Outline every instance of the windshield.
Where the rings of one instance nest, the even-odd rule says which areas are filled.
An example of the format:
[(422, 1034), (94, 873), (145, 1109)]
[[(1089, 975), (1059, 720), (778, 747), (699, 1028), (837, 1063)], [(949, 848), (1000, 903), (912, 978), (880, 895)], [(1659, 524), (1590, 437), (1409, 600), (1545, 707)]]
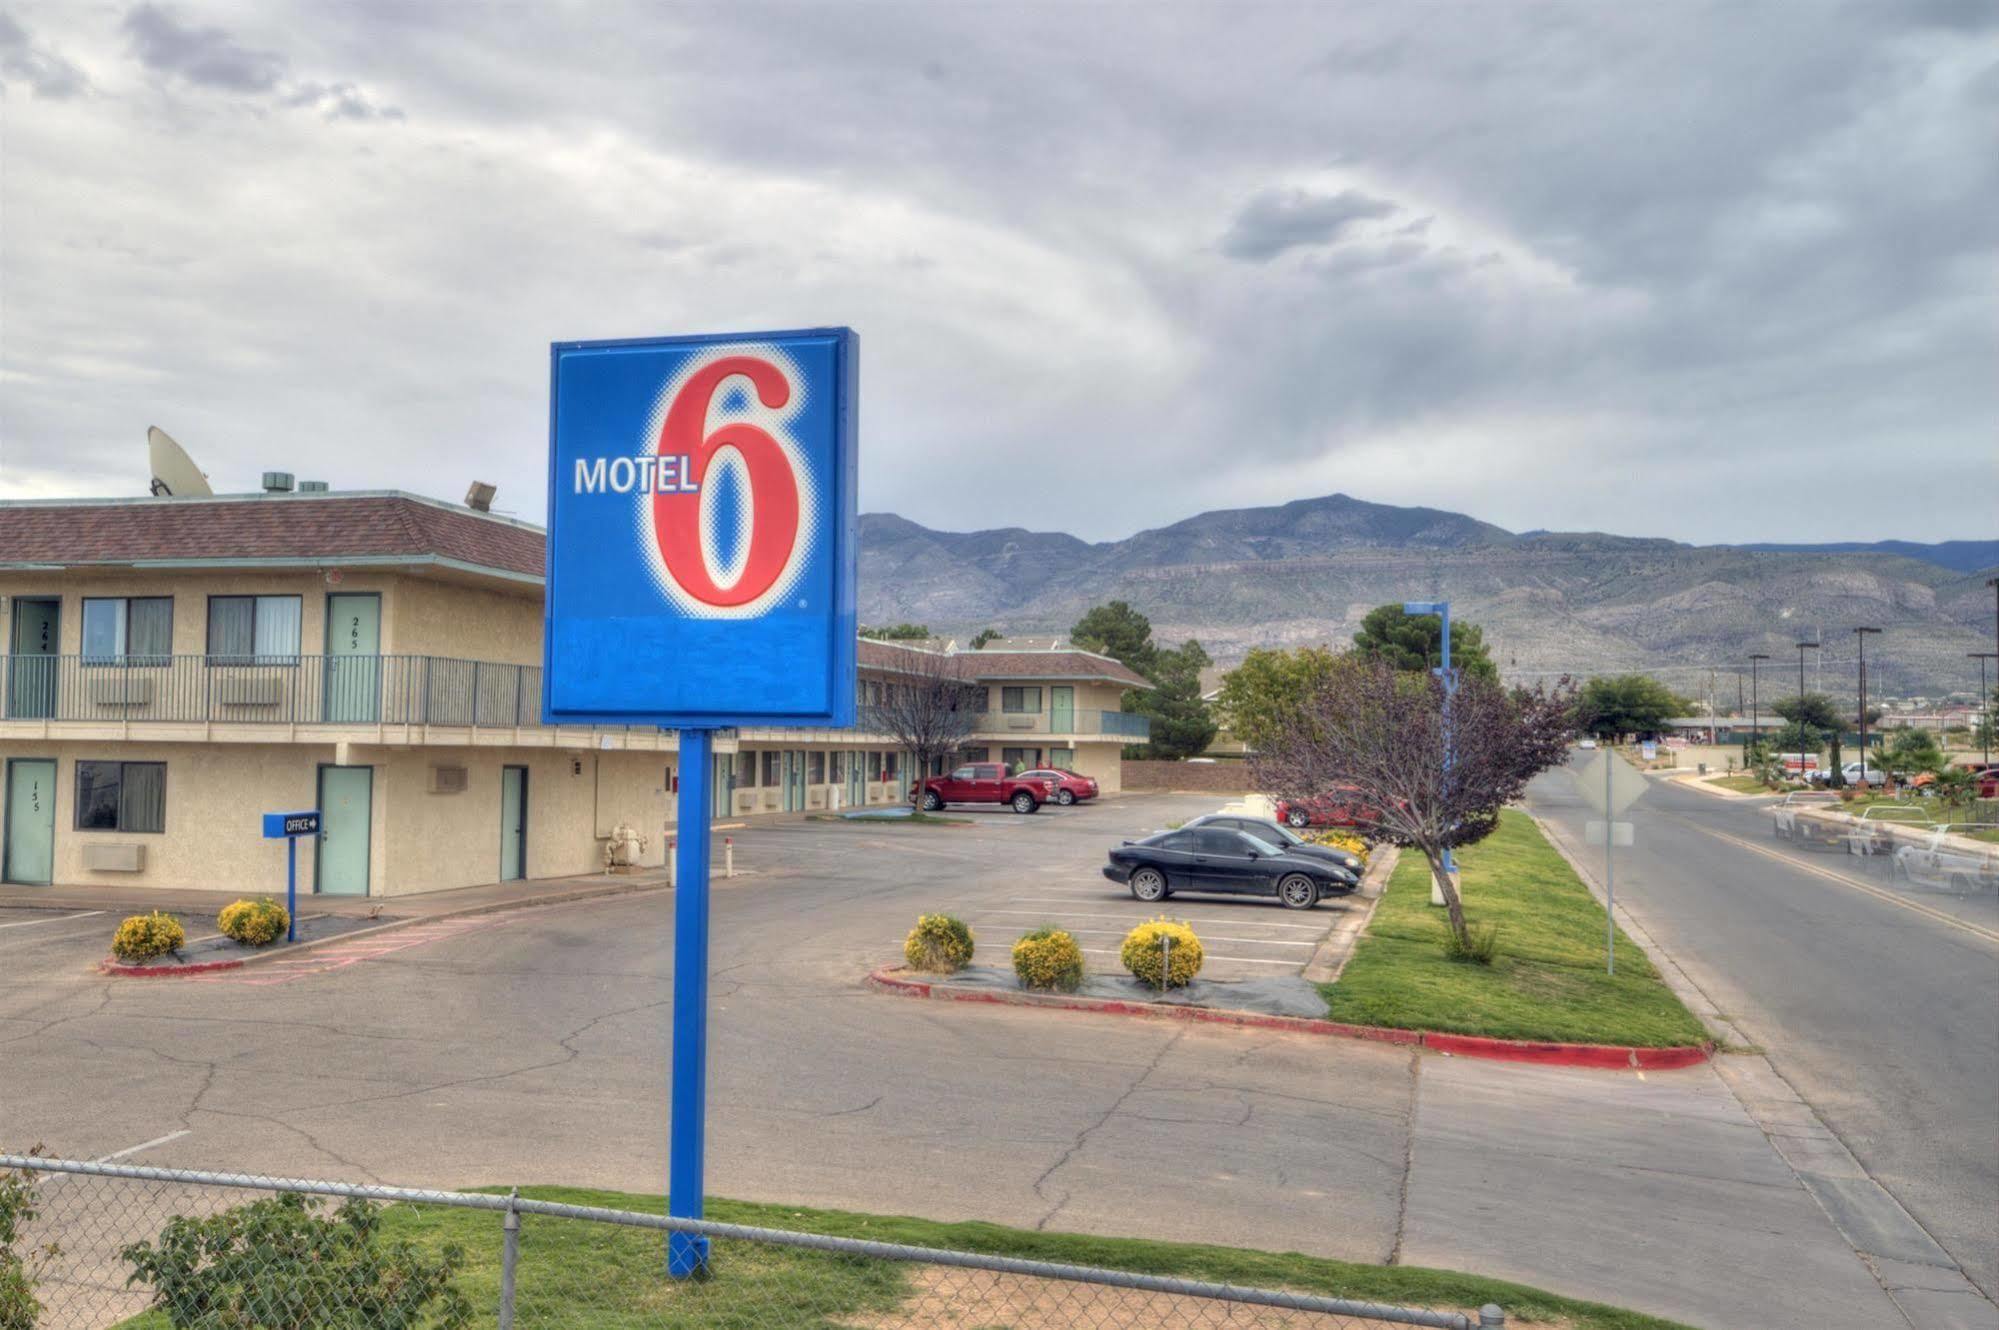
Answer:
[(1282, 854), (1287, 846), (1270, 834), (1275, 828), (1266, 829), (1259, 827), (1251, 830), (1243, 830), (1238, 833), (1256, 844), (1259, 849), (1267, 853)]

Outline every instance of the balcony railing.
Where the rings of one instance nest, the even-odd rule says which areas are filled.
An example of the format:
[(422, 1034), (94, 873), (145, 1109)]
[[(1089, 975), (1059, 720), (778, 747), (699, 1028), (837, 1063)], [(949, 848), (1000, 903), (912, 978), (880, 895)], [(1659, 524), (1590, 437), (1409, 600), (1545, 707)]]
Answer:
[(119, 657), (19, 655), (0, 658), (0, 718), (73, 722), (134, 721), (274, 724), (376, 724), (504, 727), (539, 726), (540, 667), (425, 656), (387, 655), (248, 657), (192, 655)]
[(1102, 735), (1142, 742), (1149, 738), (1149, 717), (1140, 714), (1106, 710), (1050, 710), (1022, 713), (1000, 711), (984, 713), (978, 724), (977, 732), (990, 735), (1013, 734), (1049, 734)]

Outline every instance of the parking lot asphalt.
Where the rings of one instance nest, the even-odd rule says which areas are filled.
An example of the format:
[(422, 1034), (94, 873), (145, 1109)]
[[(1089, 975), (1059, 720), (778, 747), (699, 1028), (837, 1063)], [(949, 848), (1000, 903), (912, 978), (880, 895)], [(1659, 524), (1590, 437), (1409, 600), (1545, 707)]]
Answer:
[[(1486, 1064), (1451, 1064), (1404, 1049), (1289, 1033), (1212, 1028), (1080, 1013), (912, 1001), (868, 992), (860, 976), (899, 959), (902, 937), (919, 913), (946, 909), (974, 922), (984, 962), (1003, 964), (1012, 937), (1047, 920), (1116, 931), (1149, 912), (1098, 873), (1106, 847), (1216, 806), (1214, 796), (1140, 796), (1033, 815), (966, 812), (964, 827), (783, 822), (734, 831), (740, 877), (715, 884), (711, 962), (709, 1191), (749, 1199), (1297, 1251), (1375, 1262), (1403, 1259), (1527, 1276), (1558, 1290), (1725, 1326), (1783, 1325), (1803, 1305), (1825, 1326), (1878, 1327), (1895, 1313), (1865, 1283), (1821, 1278), (1853, 1258), (1836, 1232), (1731, 1119), (1714, 1128), (1752, 1163), (1718, 1163), (1734, 1222), (1726, 1242), (1662, 1242), (1658, 1233), (1701, 1230), (1716, 1194), (1696, 1167), (1683, 1184), (1632, 1187), (1661, 1157), (1704, 1158), (1714, 1075), (1708, 1068), (1662, 1078), (1554, 1068), (1527, 1080)], [(94, 970), (117, 916), (11, 910), (1, 919), (0, 976), (0, 1144), (77, 1157), (426, 1185), (552, 1182), (652, 1191), (664, 1180), (674, 899), (665, 891), (486, 915), (332, 963), (149, 982), (107, 979)], [(1332, 923), (1328, 908), (1302, 918), (1260, 899), (1187, 898), (1168, 903), (1209, 938), (1216, 975), (1290, 965), (1287, 929)], [(1548, 1123), (1564, 1138), (1622, 1143), (1616, 1150), (1558, 1150)], [(1559, 1204), (1566, 1228), (1536, 1218)]]

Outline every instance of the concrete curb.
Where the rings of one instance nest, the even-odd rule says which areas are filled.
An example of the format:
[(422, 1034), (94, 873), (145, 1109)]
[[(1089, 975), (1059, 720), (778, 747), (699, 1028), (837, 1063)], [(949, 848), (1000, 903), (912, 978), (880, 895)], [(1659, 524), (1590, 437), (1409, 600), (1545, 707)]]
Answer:
[(1148, 1002), (1084, 998), (1052, 994), (953, 989), (947, 985), (906, 977), (906, 971), (879, 968), (866, 978), (867, 985), (879, 991), (906, 997), (1000, 1005), (1027, 1006), (1230, 1025), (1428, 1048), (1448, 1055), (1491, 1060), (1604, 1069), (1666, 1070), (1694, 1066), (1711, 1058), (1712, 1045), (1672, 1048), (1537, 1043), (1424, 1031), (1354, 1025), (1317, 1019)]
[(401, 918), (369, 928), (356, 929), (234, 959), (175, 966), (145, 967), (126, 966), (109, 957), (97, 964), (98, 973), (117, 978), (176, 978), (236, 969), (302, 955), (326, 946), (376, 936), (419, 925), (451, 919), (660, 890), (671, 890), (670, 884), (663, 880), (608, 884), (600, 888), (544, 894), (511, 900), (486, 902), (464, 908)]

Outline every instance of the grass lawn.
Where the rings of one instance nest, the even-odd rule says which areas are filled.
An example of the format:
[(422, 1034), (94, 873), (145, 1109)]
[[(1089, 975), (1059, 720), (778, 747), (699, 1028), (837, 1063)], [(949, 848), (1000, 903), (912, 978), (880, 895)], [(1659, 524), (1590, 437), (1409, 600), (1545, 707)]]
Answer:
[(1708, 779), (1707, 784), (1739, 793), (1756, 794), (1777, 792), (1767, 785), (1758, 777), (1751, 774), (1737, 774)]
[(1490, 966), (1451, 961), (1442, 948), (1449, 929), (1444, 909), (1430, 906), (1428, 868), (1420, 854), (1404, 853), (1367, 930), (1337, 982), (1320, 986), (1334, 1021), (1533, 1040), (1653, 1046), (1689, 1045), (1703, 1041), (1708, 1033), (1660, 979), (1639, 948), (1618, 932), (1614, 978), (1604, 968), (1605, 916), (1602, 908), (1526, 814), (1508, 809), (1492, 837), (1459, 853), (1466, 915), (1470, 923), (1498, 925), (1498, 955)]
[[(713, 1248), (714, 1279), (680, 1283), (662, 1274), (664, 1233), (530, 1215), (522, 1217), (516, 1323), (531, 1327), (684, 1327), (688, 1330), (829, 1330), (833, 1327), (957, 1330), (1092, 1325), (1108, 1330), (1151, 1330), (1161, 1324), (1191, 1324), (1221, 1310), (1177, 1318), (1156, 1295), (850, 1257), (722, 1239)], [(1473, 1312), (1488, 1301), (1505, 1308), (1509, 1325), (1556, 1325), (1583, 1330), (1685, 1330), (1676, 1323), (1499, 1281), (1422, 1268), (1377, 1266), (1226, 1247), (1035, 1232), (982, 1223), (944, 1223), (910, 1218), (711, 1200), (707, 1215), (717, 1221), (1004, 1255)], [(435, 1252), (456, 1243), (467, 1256), (455, 1282), (475, 1307), (474, 1326), (495, 1324), (501, 1247), (499, 1216), (494, 1213), (400, 1205), (385, 1211), (381, 1236)], [(660, 1214), (661, 1197), (545, 1186), (520, 1189), (523, 1197)], [(1260, 1309), (1252, 1313), (1257, 1325), (1303, 1325), (1317, 1320)], [(154, 1311), (125, 1325), (164, 1330), (166, 1319)]]

